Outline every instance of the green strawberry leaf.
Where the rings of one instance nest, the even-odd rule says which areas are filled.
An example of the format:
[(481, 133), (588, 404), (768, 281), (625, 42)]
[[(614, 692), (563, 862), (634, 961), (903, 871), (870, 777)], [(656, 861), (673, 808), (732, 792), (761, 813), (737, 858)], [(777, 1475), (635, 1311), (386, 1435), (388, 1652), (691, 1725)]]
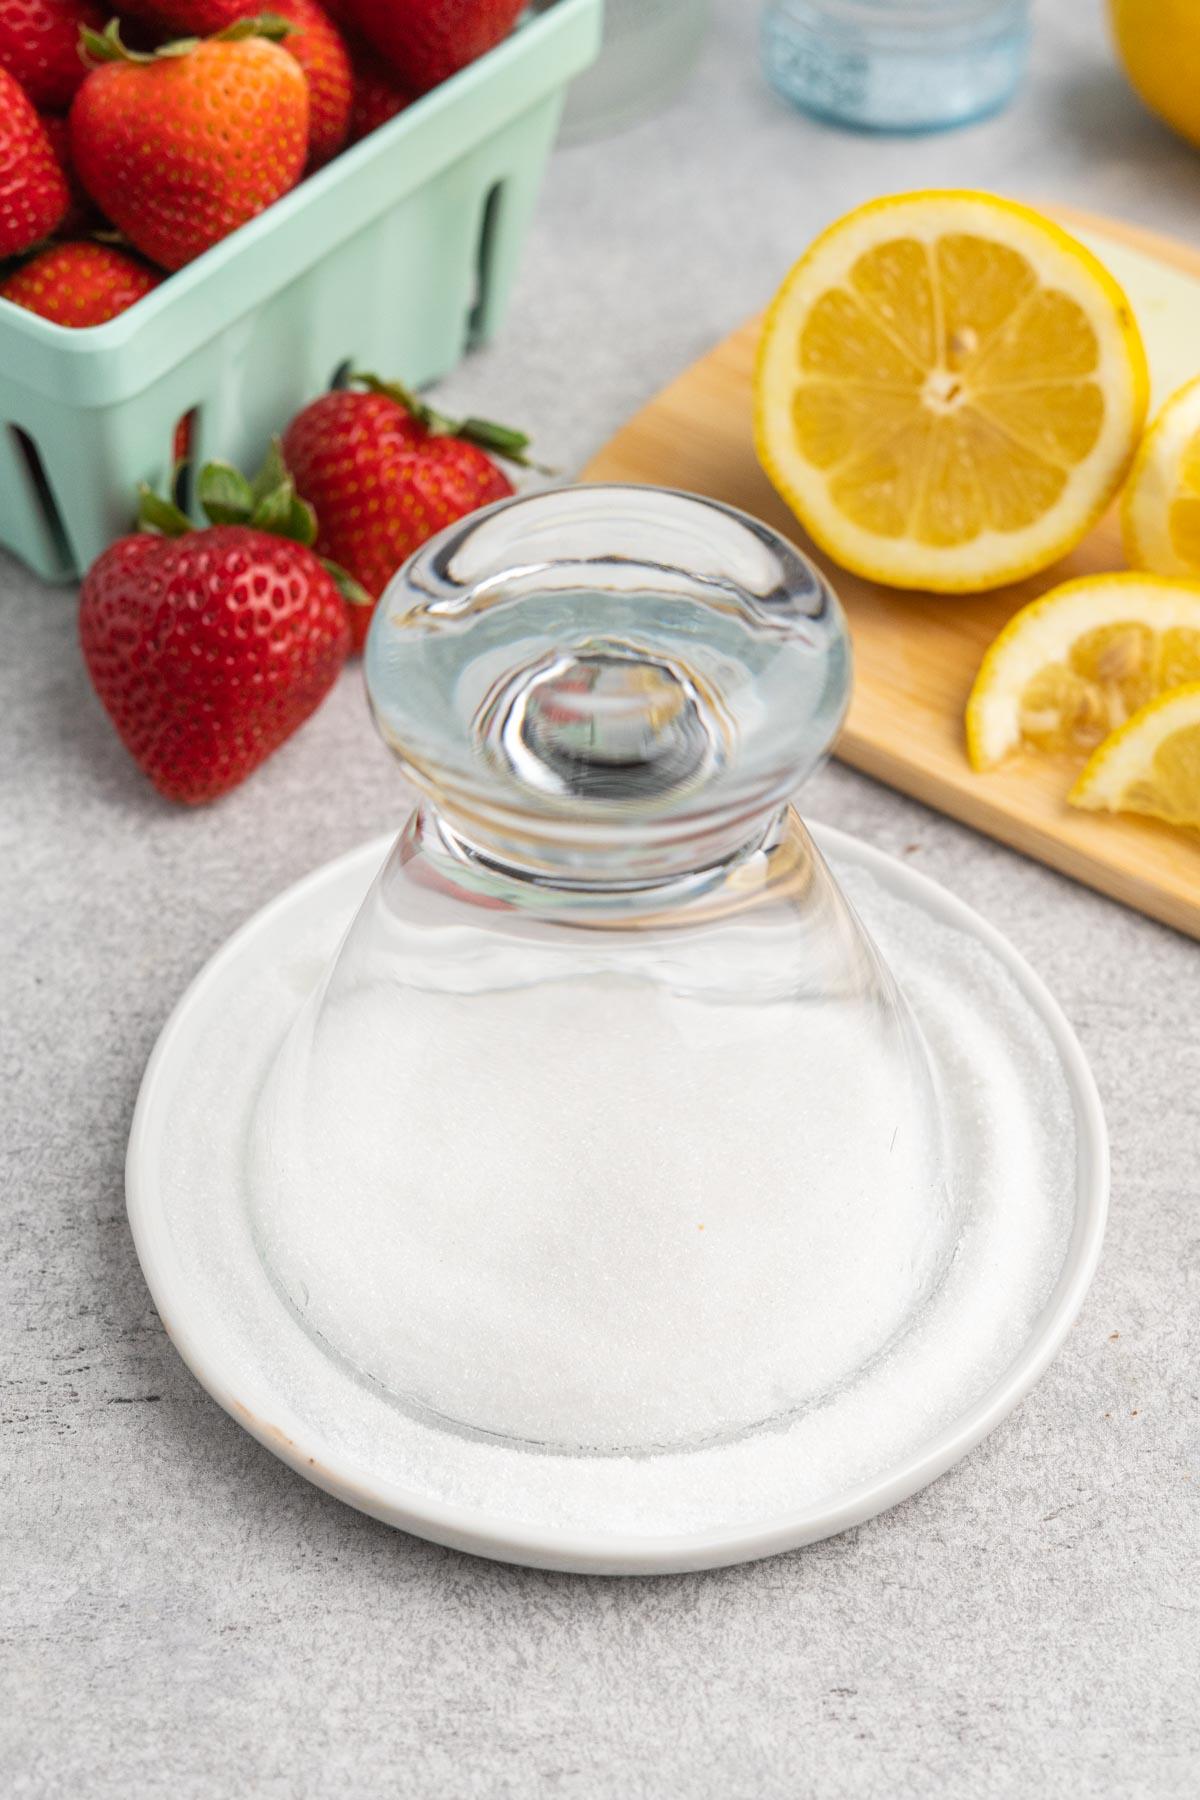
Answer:
[(104, 62), (129, 60), (131, 55), (122, 42), (120, 35), (120, 21), (116, 18), (111, 18), (101, 34), (85, 24), (80, 26), (77, 48), (80, 59), (90, 66), (97, 66)]
[[(275, 439), (252, 483), (229, 463), (211, 461), (202, 467), (196, 487), (198, 501), (211, 525), (245, 525), (311, 548), (317, 537), (317, 518), (311, 506), (296, 494), (294, 483), (284, 461), (279, 440)], [(188, 463), (186, 458), (176, 466), (172, 482), (172, 499), (163, 499), (143, 484), (139, 520), (143, 527), (176, 536), (195, 528), (178, 503), (180, 478)]]
[(172, 501), (159, 496), (147, 484), (143, 483), (139, 487), (138, 525), (140, 529), (156, 531), (167, 537), (178, 537), (193, 530), (192, 523), (181, 509)]
[(280, 534), (298, 543), (310, 548), (315, 544), (318, 528), (317, 516), (312, 506), (297, 495), (293, 495), (290, 509), (286, 522), (280, 529)]
[(202, 40), (196, 37), (179, 39), (148, 52), (137, 51), (124, 44), (121, 37), (119, 19), (111, 18), (101, 34), (86, 25), (81, 25), (78, 42), (78, 55), (87, 66), (94, 67), (106, 62), (127, 62), (137, 64), (149, 64), (161, 57), (178, 57), (190, 54)]
[(243, 524), (248, 522), (255, 511), (255, 498), (251, 485), (241, 473), (227, 463), (216, 461), (205, 464), (200, 473), (197, 492), (201, 507), (212, 524)]
[(254, 527), (308, 546), (315, 542), (317, 527), (315, 514), (310, 506), (296, 495), (290, 479), (264, 498), (256, 507), (250, 521)]
[(352, 371), (348, 381), (397, 401), (431, 436), (450, 436), (462, 439), (518, 465), (549, 475), (555, 472), (535, 462), (526, 454), (531, 442), (528, 434), (492, 421), (471, 416), (463, 420), (455, 420), (436, 410), (399, 382), (389, 382), (369, 373)]
[(396, 381), (386, 381), (374, 374), (351, 370), (347, 378), (347, 386), (360, 385), (368, 391), (390, 398), (409, 412), (411, 416), (428, 429), (432, 429), (435, 420), (444, 426), (450, 423), (436, 413), (408, 388)]
[(531, 441), (527, 433), (484, 419), (480, 419), (472, 416), (463, 421), (456, 434), (521, 465), (531, 466), (525, 453), (528, 449)]
[(294, 490), (290, 481), (286, 481), (257, 501), (247, 522), (257, 528), (273, 534), (280, 533), (290, 517), (294, 498)]
[(373, 598), (352, 575), (340, 565), (330, 559), (321, 558), (323, 566), (334, 581), (343, 598), (349, 605), (372, 607), (375, 603)]
[(263, 462), (250, 484), (255, 505), (290, 480), (290, 473), (284, 460), (280, 437), (274, 436)]
[(262, 465), (250, 485), (252, 508), (249, 522), (258, 528), (309, 546), (315, 541), (317, 526), (314, 510), (296, 494), (294, 483), (284, 459), (280, 438), (274, 437)]
[(203, 42), (200, 38), (192, 36), (173, 40), (158, 47), (144, 56), (138, 53), (126, 52), (131, 60), (152, 61), (162, 58), (180, 58), (191, 54)]
[(295, 33), (299, 29), (295, 24), (279, 15), (269, 11), (246, 17), (235, 21), (214, 35), (217, 41), (230, 42), (238, 41), (251, 37), (261, 37), (278, 42)]

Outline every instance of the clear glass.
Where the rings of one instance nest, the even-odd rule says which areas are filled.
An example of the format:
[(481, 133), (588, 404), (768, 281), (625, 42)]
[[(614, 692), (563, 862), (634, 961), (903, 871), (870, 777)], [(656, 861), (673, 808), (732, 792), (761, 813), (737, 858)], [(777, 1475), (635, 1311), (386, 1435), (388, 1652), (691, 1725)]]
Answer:
[(378, 725), (421, 797), (323, 982), (301, 1010), (260, 1096), (250, 1149), (252, 1223), (261, 1255), (281, 1294), (326, 1351), (406, 1411), (450, 1429), (539, 1450), (632, 1455), (728, 1440), (821, 1403), (894, 1345), (942, 1281), (958, 1238), (934, 1078), (915, 1019), (786, 798), (828, 749), (847, 704), (851, 663), (842, 614), (828, 583), (793, 547), (742, 513), (691, 496), (644, 487), (595, 486), (513, 499), (441, 534), (399, 572), (378, 609), (365, 653), (368, 689)]
[(1030, 36), (1030, 0), (768, 0), (763, 16), (762, 55), (768, 79), (790, 101), (813, 114), (859, 128), (898, 131), (936, 130), (983, 117), (1007, 104), (1025, 70)]
[(598, 60), (570, 86), (561, 135), (569, 142), (613, 132), (657, 110), (679, 90), (695, 65), (710, 18), (710, 0), (605, 0), (603, 45)]

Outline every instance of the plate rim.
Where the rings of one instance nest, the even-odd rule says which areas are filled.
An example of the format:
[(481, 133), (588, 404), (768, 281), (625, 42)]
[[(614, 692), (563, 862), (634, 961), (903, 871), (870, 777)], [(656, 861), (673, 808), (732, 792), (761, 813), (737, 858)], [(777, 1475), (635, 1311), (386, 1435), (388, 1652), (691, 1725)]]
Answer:
[(447, 1547), (519, 1565), (584, 1574), (637, 1575), (684, 1573), (747, 1562), (820, 1541), (881, 1513), (930, 1484), (977, 1446), (1028, 1394), (1056, 1355), (1078, 1314), (1098, 1264), (1107, 1216), (1110, 1179), (1108, 1135), (1098, 1090), (1076, 1033), (1040, 976), (998, 929), (932, 878), (847, 832), (806, 820), (821, 853), (865, 868), (890, 891), (915, 900), (929, 915), (980, 940), (1006, 968), (1050, 1035), (1071, 1093), (1078, 1133), (1074, 1224), (1059, 1278), (1016, 1355), (982, 1395), (901, 1463), (827, 1501), (752, 1524), (662, 1535), (587, 1532), (575, 1527), (536, 1526), (380, 1478), (356, 1460), (331, 1451), (318, 1438), (286, 1431), (238, 1393), (238, 1369), (193, 1329), (187, 1315), (187, 1282), (172, 1261), (170, 1236), (153, 1172), (165, 1131), (171, 1072), (202, 1025), (211, 995), (249, 940), (270, 933), (283, 917), (354, 876), (379, 868), (396, 834), (374, 837), (300, 877), (246, 919), (205, 962), (174, 1005), (151, 1051), (138, 1092), (126, 1154), (126, 1208), (142, 1273), (169, 1339), (189, 1370), (217, 1403), (271, 1452), (323, 1490), (392, 1526)]

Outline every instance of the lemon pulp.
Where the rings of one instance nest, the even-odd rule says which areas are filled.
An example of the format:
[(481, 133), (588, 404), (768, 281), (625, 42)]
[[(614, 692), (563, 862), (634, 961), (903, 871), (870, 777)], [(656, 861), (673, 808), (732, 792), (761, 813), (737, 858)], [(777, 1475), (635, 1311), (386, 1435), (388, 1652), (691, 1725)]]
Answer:
[(1200, 679), (1200, 582), (1131, 572), (1098, 575), (1061, 584), (1017, 612), (985, 655), (968, 702), (966, 720), (969, 755), (975, 768), (987, 769), (1022, 747), (1049, 754), (1088, 755), (1131, 716), (1163, 692)]
[(1154, 698), (1096, 750), (1069, 795), (1073, 804), (1094, 810), (1132, 811), (1153, 816), (1174, 825), (1200, 827), (1200, 682), (1193, 682)]
[(1089, 752), (1132, 714), (1165, 689), (1200, 678), (1200, 629), (1175, 627), (1159, 633), (1135, 618), (1085, 631), (1070, 647), (1065, 661), (1049, 663), (1026, 683), (1020, 698), (1020, 737), (1025, 745), (1043, 752), (1076, 754)]
[(1128, 809), (1150, 813), (1173, 823), (1200, 826), (1200, 723), (1176, 731), (1154, 751), (1148, 774), (1130, 785), (1123, 795), (1123, 804)]
[(1136, 456), (1122, 502), (1122, 538), (1130, 566), (1169, 575), (1200, 576), (1200, 380), (1189, 381), (1170, 396), (1149, 427)]
[(1200, 432), (1196, 432), (1188, 442), (1179, 463), (1179, 492), (1170, 505), (1168, 513), (1168, 529), (1172, 546), (1178, 556), (1192, 567), (1200, 569)]
[(1145, 360), (1127, 302), (1090, 253), (1037, 214), (990, 196), (930, 193), (873, 203), (830, 228), (789, 276), (767, 320), (757, 379), (757, 438), (765, 468), (814, 537), (846, 566), (895, 584), (960, 589), (993, 585), (1042, 566), (1079, 538), (1111, 496), (1123, 473), (1145, 410)]

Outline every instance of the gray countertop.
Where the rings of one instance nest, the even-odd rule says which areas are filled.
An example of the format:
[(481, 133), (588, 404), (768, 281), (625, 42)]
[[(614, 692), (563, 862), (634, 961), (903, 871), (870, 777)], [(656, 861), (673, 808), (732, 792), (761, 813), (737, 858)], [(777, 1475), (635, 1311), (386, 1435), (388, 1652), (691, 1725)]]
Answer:
[[(121, 1157), (147, 1052), (182, 986), (246, 914), (315, 864), (397, 823), (396, 778), (371, 731), (353, 670), (316, 719), (242, 790), (205, 812), (172, 811), (135, 773), (91, 696), (76, 652), (73, 599), (2, 562), (4, 855), (2, 859), (5, 1224), (1, 1269), (0, 1789), (15, 1796), (311, 1796), (368, 1794), (781, 1797), (1184, 1796), (1200, 1787), (1197, 1361), (1200, 961), (1195, 945), (835, 765), (810, 783), (807, 810), (913, 860), (1005, 931), (1055, 990), (1090, 1055), (1110, 1120), (1114, 1167), (1112, 1220), (1099, 1277), (1065, 1349), (1017, 1413), (947, 1477), (887, 1515), (814, 1549), (708, 1576), (606, 1583), (491, 1565), (423, 1544), (356, 1514), (294, 1476), (209, 1401), (170, 1348), (144, 1287), (124, 1218)], [(556, 154), (504, 334), (444, 386), (446, 401), (531, 425), (547, 461), (574, 468), (653, 390), (763, 301), (814, 227), (878, 190), (971, 183), (1080, 205), (1200, 239), (1200, 159), (1154, 124), (1118, 80), (1093, 0), (1044, 0), (1032, 82), (1004, 117), (945, 137), (879, 142), (817, 127), (776, 103), (756, 74), (751, 0), (724, 0), (700, 74), (680, 104), (626, 136)]]

